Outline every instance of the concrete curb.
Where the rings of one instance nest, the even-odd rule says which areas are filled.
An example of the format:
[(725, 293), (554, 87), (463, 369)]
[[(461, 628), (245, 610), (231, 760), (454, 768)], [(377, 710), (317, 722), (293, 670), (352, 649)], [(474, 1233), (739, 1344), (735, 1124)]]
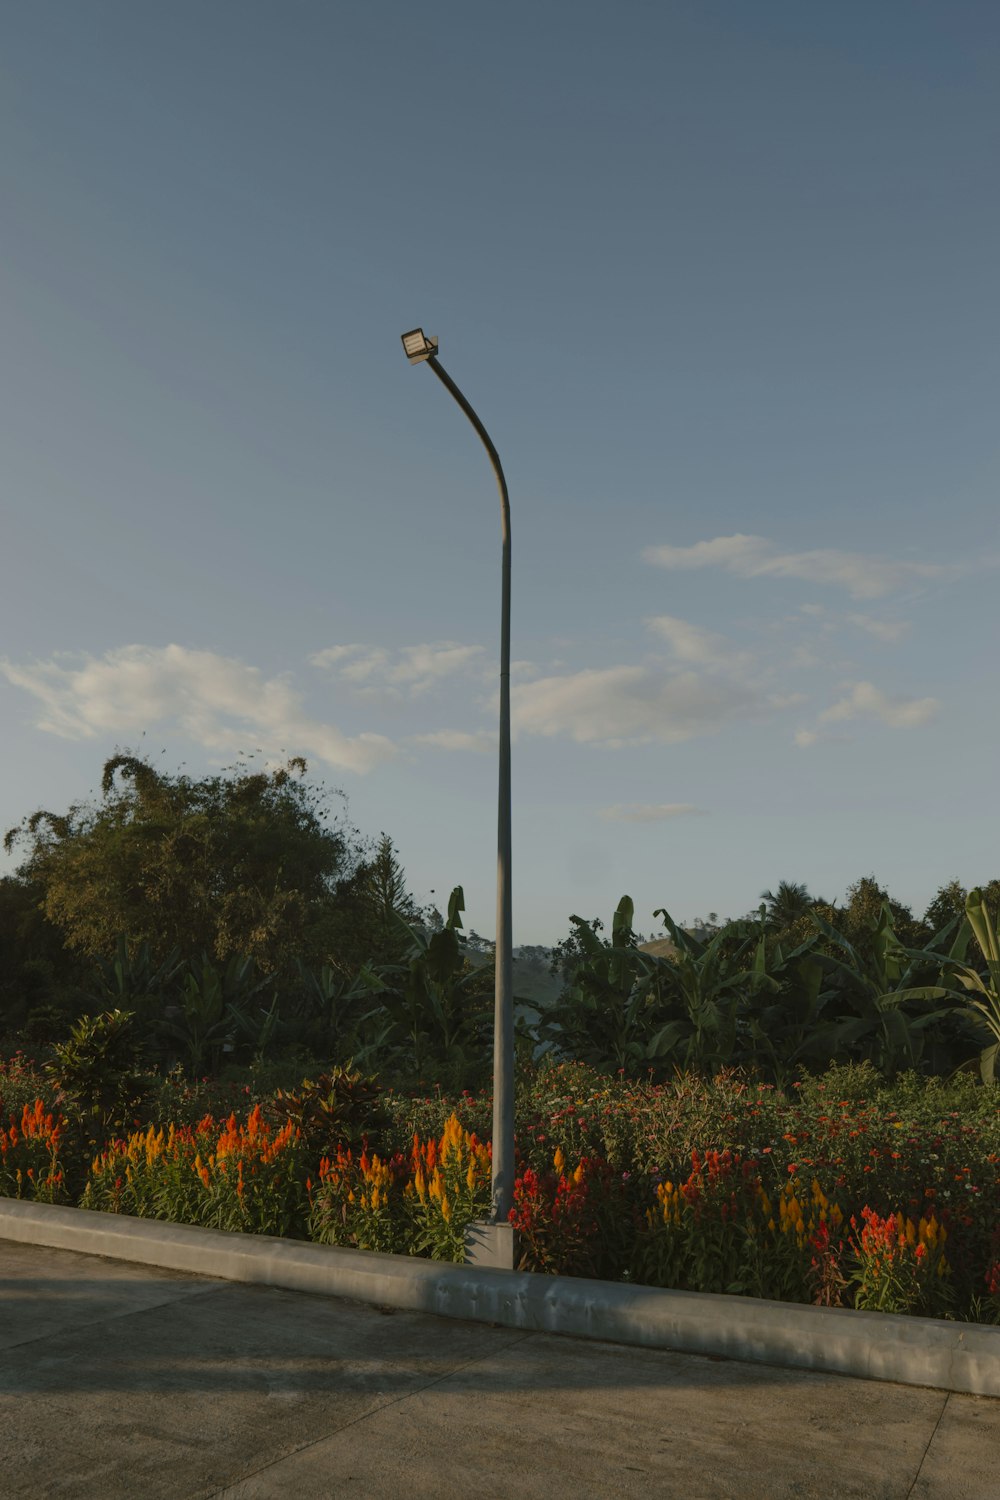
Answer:
[(0, 1238), (241, 1282), (247, 1282), (523, 1329), (880, 1380), (1000, 1398), (1000, 1328), (911, 1317), (815, 1307), (736, 1296), (690, 1293), (602, 1281), (495, 1270), (234, 1233), (19, 1200), (0, 1200)]

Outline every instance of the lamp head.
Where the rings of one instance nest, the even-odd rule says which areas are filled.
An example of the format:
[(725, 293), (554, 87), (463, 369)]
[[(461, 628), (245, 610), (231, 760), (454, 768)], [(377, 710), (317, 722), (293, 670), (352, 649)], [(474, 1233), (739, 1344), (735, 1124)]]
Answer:
[(429, 337), (424, 334), (423, 330), (418, 328), (402, 335), (403, 349), (412, 365), (424, 361), (437, 354), (439, 340), (435, 337)]

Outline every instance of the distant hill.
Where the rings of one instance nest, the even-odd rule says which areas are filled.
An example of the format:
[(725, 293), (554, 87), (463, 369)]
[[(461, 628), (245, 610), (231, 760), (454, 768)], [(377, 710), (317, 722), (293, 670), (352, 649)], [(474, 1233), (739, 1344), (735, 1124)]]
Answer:
[[(524, 1003), (541, 1011), (558, 999), (563, 987), (562, 975), (549, 973), (555, 949), (540, 945), (523, 945), (513, 949), (513, 983), (519, 1011), (523, 1011)], [(639, 950), (659, 958), (674, 959), (677, 955), (678, 949), (671, 939), (664, 937), (639, 944)], [(467, 949), (467, 955), (472, 964), (484, 964), (490, 961), (492, 954)], [(711, 935), (706, 929), (683, 929), (703, 940)]]
[(514, 993), (519, 1001), (525, 1001), (541, 1011), (557, 999), (563, 987), (563, 981), (560, 975), (549, 972), (554, 950), (541, 946), (524, 946), (514, 949), (513, 980)]
[(659, 958), (674, 959), (679, 951), (673, 941), (668, 938), (662, 938), (639, 944), (639, 951), (645, 952)]

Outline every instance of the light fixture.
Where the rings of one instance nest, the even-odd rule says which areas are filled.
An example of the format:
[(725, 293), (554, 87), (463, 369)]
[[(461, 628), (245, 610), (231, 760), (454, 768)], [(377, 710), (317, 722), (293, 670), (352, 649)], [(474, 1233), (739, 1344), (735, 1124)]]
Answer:
[(411, 364), (415, 364), (436, 355), (438, 348), (438, 339), (434, 337), (429, 337), (424, 334), (423, 330), (418, 328), (402, 335), (402, 343), (406, 354)]

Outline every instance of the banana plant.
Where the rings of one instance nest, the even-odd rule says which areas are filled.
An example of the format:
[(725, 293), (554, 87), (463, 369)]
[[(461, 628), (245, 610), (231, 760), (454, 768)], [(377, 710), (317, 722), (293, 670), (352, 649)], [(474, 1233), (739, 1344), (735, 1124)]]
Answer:
[(204, 954), (202, 959), (189, 962), (177, 1004), (167, 1009), (157, 1028), (161, 1037), (182, 1051), (191, 1070), (196, 1073), (206, 1066), (217, 1070), (223, 1051), (231, 1049), (240, 1033), (260, 1050), (274, 1037), (277, 1020), (276, 1002), (262, 1017), (249, 1015), (244, 1008), (273, 982), (269, 976), (253, 979), (253, 958), (234, 954), (222, 970)]
[(737, 1059), (762, 1069), (781, 1086), (788, 1082), (801, 1064), (814, 1065), (829, 1061), (816, 1046), (816, 1037), (823, 1011), (835, 991), (823, 988), (824, 968), (814, 951), (820, 935), (816, 932), (786, 954), (779, 942), (772, 947), (769, 965), (766, 947), (769, 926), (766, 905), (759, 906), (760, 934), (751, 971), (757, 976), (769, 974), (779, 986), (777, 991), (757, 985), (745, 993), (739, 1021), (743, 1054)]
[[(678, 1046), (684, 1067), (711, 1073), (733, 1062), (738, 1050), (741, 1010), (747, 995), (780, 994), (780, 982), (767, 970), (763, 925), (757, 934), (752, 923), (740, 921), (727, 924), (706, 943), (677, 926), (664, 907), (653, 914), (662, 918), (677, 951), (676, 957), (662, 960), (670, 975), (670, 985), (682, 1014), (660, 1033), (671, 1037), (671, 1045)], [(746, 959), (752, 948), (755, 954), (748, 965)], [(740, 945), (731, 952), (734, 938)]]
[(821, 959), (846, 980), (838, 992), (853, 1010), (818, 1028), (814, 1044), (831, 1058), (846, 1049), (857, 1048), (889, 1077), (903, 1066), (915, 1068), (922, 1057), (927, 1030), (949, 1015), (949, 1007), (914, 1010), (907, 1007), (952, 998), (953, 994), (945, 984), (913, 984), (920, 970), (945, 964), (949, 959), (936, 948), (954, 922), (933, 937), (924, 949), (907, 949), (894, 933), (892, 913), (887, 903), (883, 903), (873, 925), (872, 955), (867, 959), (840, 933), (813, 910), (808, 917), (829, 944)]
[(459, 935), (464, 904), (463, 888), (457, 885), (450, 894), (446, 924), (439, 930), (430, 934), (393, 913), (401, 933), (408, 941), (408, 949), (401, 964), (380, 967), (379, 973), (386, 986), (383, 1003), (396, 1028), (396, 1034), (410, 1054), (411, 1065), (421, 1076), (432, 1059), (460, 1066), (475, 1051), (482, 1051), (487, 1019), (483, 1005), (483, 971), (467, 964), (464, 945)]
[(130, 953), (127, 935), (121, 932), (117, 937), (114, 958), (96, 961), (97, 994), (88, 996), (104, 1008), (110, 1002), (116, 1011), (133, 1011), (142, 1019), (147, 1018), (158, 1009), (177, 983), (185, 965), (177, 946), (158, 964), (154, 961), (149, 944), (144, 943)]
[(985, 1084), (995, 1084), (1000, 1063), (1000, 945), (997, 933), (985, 904), (981, 889), (975, 887), (967, 896), (965, 905), (966, 919), (963, 929), (967, 928), (976, 939), (988, 966), (986, 979), (976, 970), (960, 963), (953, 964), (952, 975), (966, 990), (964, 1009), (971, 1019), (986, 1027), (995, 1040), (982, 1050), (979, 1057), (980, 1074)]
[(322, 1055), (341, 1062), (354, 1055), (359, 1037), (379, 1008), (375, 1002), (386, 993), (388, 987), (382, 973), (367, 963), (350, 979), (338, 975), (331, 965), (326, 964), (317, 972), (311, 971), (299, 959), (298, 970), (302, 996), (305, 1000), (311, 1030)]
[(551, 1048), (602, 1070), (612, 1069), (635, 1073), (660, 1067), (683, 1034), (684, 1026), (666, 1019), (664, 999), (665, 970), (660, 959), (637, 948), (633, 934), (634, 903), (627, 895), (622, 897), (613, 916), (611, 942), (599, 938), (594, 925), (575, 915), (570, 918), (581, 955), (569, 977), (569, 984), (557, 1001), (546, 1007), (538, 1026), (539, 1039)]

